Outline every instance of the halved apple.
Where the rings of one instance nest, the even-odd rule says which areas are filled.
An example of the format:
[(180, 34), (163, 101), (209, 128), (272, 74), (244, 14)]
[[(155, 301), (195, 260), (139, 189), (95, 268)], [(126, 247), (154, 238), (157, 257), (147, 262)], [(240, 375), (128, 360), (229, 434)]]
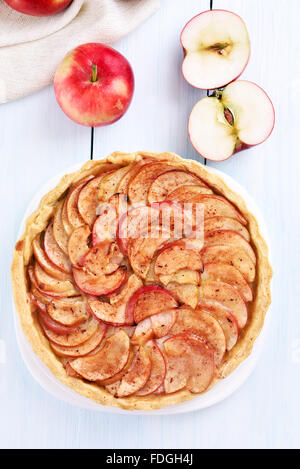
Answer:
[(127, 334), (123, 331), (119, 331), (107, 339), (103, 347), (96, 353), (90, 356), (74, 360), (70, 364), (73, 369), (84, 378), (90, 381), (101, 381), (110, 378), (121, 371), (128, 361), (130, 349), (130, 340)]
[(53, 236), (58, 245), (62, 251), (66, 254), (68, 254), (68, 236), (64, 228), (62, 221), (62, 213), (64, 201), (61, 201), (58, 205), (55, 212), (53, 219)]
[(203, 181), (197, 176), (193, 174), (183, 170), (171, 170), (167, 172), (160, 175), (154, 180), (149, 189), (148, 194), (148, 204), (161, 201), (168, 199), (168, 195), (173, 191), (178, 188), (182, 186), (191, 185), (195, 185), (199, 184), (199, 186), (207, 187)]
[(162, 353), (154, 340), (150, 340), (144, 347), (148, 353), (151, 361), (151, 372), (149, 378), (144, 387), (139, 390), (135, 395), (142, 396), (147, 396), (155, 392), (163, 383), (165, 378), (166, 372), (166, 366), (165, 359)]
[(98, 200), (102, 201), (106, 201), (113, 195), (117, 192), (117, 188), (124, 175), (130, 170), (131, 166), (125, 166), (110, 172), (105, 175), (101, 181), (98, 193)]
[(153, 162), (143, 165), (135, 175), (131, 179), (128, 186), (128, 196), (131, 204), (142, 203), (147, 203), (147, 199), (149, 188), (150, 190), (151, 185), (158, 176), (170, 170), (174, 169), (173, 163), (166, 162), (160, 161), (162, 162)]
[(87, 225), (92, 226), (96, 218), (96, 211), (99, 204), (99, 200), (98, 195), (100, 183), (105, 175), (106, 173), (105, 173), (93, 178), (82, 187), (79, 193), (77, 202), (78, 210), (82, 218)]
[(45, 334), (49, 341), (57, 345), (65, 347), (74, 347), (82, 344), (91, 338), (95, 333), (97, 329), (98, 325), (98, 321), (92, 317), (84, 323), (74, 328), (75, 327), (65, 328), (71, 331), (66, 331), (64, 335), (56, 333), (45, 324), (42, 321), (42, 326)]
[(270, 135), (274, 127), (275, 119), (275, 112), (271, 101), (267, 94), (258, 86), (252, 82), (244, 81), (237, 81), (227, 86), (223, 91), (217, 91), (214, 96), (204, 98), (199, 101), (192, 110), (189, 118), (188, 129), (191, 142), (198, 153), (205, 158), (215, 161), (219, 161), (227, 159), (234, 153), (242, 150), (250, 146), (257, 145), (265, 141)]
[(184, 50), (185, 56), (182, 66), (182, 71), (185, 78), (191, 85), (201, 89), (212, 89), (221, 88), (239, 77), (245, 68), (248, 62), (250, 54), (250, 42), (246, 26), (242, 19), (237, 15), (229, 11), (221, 10), (213, 10), (211, 11), (206, 11), (192, 18), (185, 26), (181, 34), (181, 43)]
[(75, 288), (73, 283), (69, 280), (59, 280), (47, 274), (37, 262), (35, 262), (34, 267), (34, 274), (36, 282), (38, 289), (47, 294), (51, 294), (55, 296), (70, 297), (79, 295), (79, 291)]
[(171, 330), (169, 331), (169, 335), (175, 335), (183, 333), (193, 334), (198, 336), (202, 340), (211, 348), (215, 351), (215, 362), (216, 366), (220, 365), (226, 350), (226, 342), (224, 333), (222, 328), (217, 320), (207, 313), (205, 312), (194, 311), (192, 308), (182, 307), (177, 310), (177, 319)]
[(185, 185), (179, 187), (168, 194), (168, 200), (172, 201), (176, 201), (180, 203), (189, 202), (189, 200), (193, 197), (198, 194), (209, 195), (214, 193), (211, 189), (198, 185)]
[(208, 195), (198, 194), (191, 198), (188, 202), (195, 204), (203, 204), (204, 208), (204, 219), (208, 218), (218, 216), (230, 217), (236, 219), (244, 225), (246, 225), (247, 221), (231, 203), (226, 199), (224, 197), (213, 194), (214, 195)]
[(83, 225), (73, 230), (69, 238), (68, 245), (68, 254), (71, 262), (73, 266), (81, 266), (85, 255), (89, 250), (91, 235), (90, 229), (88, 225)]
[(203, 311), (211, 315), (218, 321), (222, 328), (225, 336), (226, 342), (226, 347), (229, 352), (236, 344), (238, 339), (239, 330), (237, 321), (235, 317), (230, 309), (215, 301), (201, 298), (199, 302), (197, 307), (197, 311)]
[(243, 276), (238, 269), (233, 266), (227, 264), (215, 263), (205, 264), (204, 272), (202, 274), (202, 281), (220, 281), (228, 284), (234, 287), (239, 292), (246, 302), (253, 301), (253, 294), (251, 289), (247, 282)]
[(118, 308), (113, 306), (109, 303), (93, 298), (88, 298), (88, 305), (90, 310), (95, 318), (107, 324), (116, 326), (131, 325), (133, 324), (132, 318), (126, 315), (126, 306), (124, 305)]
[(46, 254), (51, 262), (57, 267), (64, 272), (69, 273), (71, 272), (71, 265), (69, 260), (67, 256), (60, 248), (55, 240), (53, 233), (53, 222), (51, 222), (46, 229), (44, 237), (44, 247)]
[(205, 236), (204, 244), (204, 248), (209, 246), (220, 245), (231, 245), (236, 248), (243, 249), (247, 255), (252, 261), (256, 265), (256, 256), (253, 249), (250, 244), (246, 241), (244, 237), (234, 231), (228, 230), (219, 230), (221, 231), (216, 231), (208, 233)]
[(47, 305), (47, 313), (52, 319), (60, 324), (67, 326), (72, 326), (77, 325), (82, 323), (88, 319), (90, 315), (87, 309), (86, 302), (83, 297), (76, 297), (74, 298), (69, 298), (61, 299), (53, 298)]
[(130, 261), (133, 271), (139, 276), (144, 279), (145, 279), (149, 270), (153, 256), (158, 249), (170, 239), (171, 235), (168, 231), (162, 231), (158, 226), (158, 229), (152, 229), (151, 233), (149, 233), (149, 237), (141, 237), (131, 240), (128, 249), (128, 257)]
[(33, 241), (32, 245), (35, 258), (40, 265), (47, 274), (57, 279), (62, 281), (71, 279), (71, 275), (64, 272), (56, 267), (49, 259), (41, 245), (41, 235), (39, 234)]
[(76, 267), (73, 267), (73, 274), (75, 282), (79, 289), (85, 293), (92, 296), (96, 296), (107, 295), (111, 294), (118, 290), (126, 282), (127, 276), (127, 270), (125, 266), (121, 266), (113, 273), (109, 275), (102, 275), (96, 276), (90, 273)]
[(130, 367), (127, 372), (123, 377), (119, 386), (116, 394), (119, 398), (128, 396), (134, 394), (145, 386), (150, 376), (151, 372), (151, 360), (147, 351), (142, 347), (140, 347), (137, 352)]
[(57, 345), (51, 342), (50, 343), (51, 347), (58, 356), (65, 357), (82, 357), (88, 355), (99, 347), (105, 335), (107, 329), (107, 325), (103, 323), (98, 322), (96, 331), (88, 340), (81, 344), (77, 346), (72, 347), (68, 347)]
[(202, 282), (200, 289), (200, 298), (211, 300), (215, 300), (231, 310), (236, 319), (238, 323), (239, 328), (242, 329), (246, 325), (248, 317), (248, 313), (246, 304), (243, 298), (237, 290), (229, 284), (222, 282), (210, 281)]
[(159, 276), (162, 275), (172, 275), (179, 271), (184, 269), (198, 271), (202, 270), (203, 266), (201, 256), (199, 251), (191, 249), (189, 249), (185, 242), (180, 240), (169, 244), (163, 247), (158, 253), (155, 264), (154, 269), (155, 274)]
[(169, 291), (159, 286), (155, 285), (149, 285), (142, 287), (134, 293), (127, 304), (127, 313), (129, 318), (133, 312), (134, 319), (136, 323), (138, 323), (151, 316), (159, 313), (177, 307), (177, 302)]
[(238, 248), (230, 245), (218, 245), (214, 246), (210, 246), (202, 250), (201, 254), (204, 265), (211, 263), (219, 263), (232, 265), (238, 269), (248, 282), (253, 282), (255, 278), (255, 265), (243, 249)]
[(199, 299), (199, 287), (195, 285), (191, 284), (187, 284), (179, 285), (181, 284), (171, 282), (167, 285), (167, 289), (171, 292), (178, 301), (183, 304), (188, 305), (193, 308), (197, 306)]
[(216, 216), (209, 218), (205, 219), (204, 225), (204, 229), (206, 234), (216, 231), (221, 230), (229, 230), (234, 231), (238, 233), (242, 236), (249, 242), (250, 240), (250, 235), (246, 227), (242, 225), (239, 221), (233, 218), (220, 216)]
[(66, 212), (68, 221), (72, 228), (77, 228), (85, 223), (79, 212), (77, 202), (80, 192), (84, 186), (89, 180), (93, 179), (94, 176), (87, 176), (74, 184), (71, 188), (65, 202), (66, 206)]
[(167, 394), (173, 393), (182, 389), (186, 388), (193, 393), (201, 393), (205, 391), (211, 383), (215, 373), (214, 352), (212, 349), (200, 340), (188, 334), (179, 334), (166, 340), (163, 345), (164, 349), (164, 354), (166, 361), (166, 374), (164, 382), (164, 389)]

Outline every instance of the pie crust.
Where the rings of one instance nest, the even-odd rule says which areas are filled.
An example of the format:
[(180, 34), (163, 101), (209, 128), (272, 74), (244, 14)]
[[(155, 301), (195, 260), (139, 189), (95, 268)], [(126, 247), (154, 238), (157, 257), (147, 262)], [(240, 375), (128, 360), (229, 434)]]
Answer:
[(176, 392), (172, 394), (152, 395), (145, 397), (130, 396), (125, 398), (116, 398), (103, 388), (88, 382), (68, 376), (62, 363), (52, 349), (42, 330), (36, 315), (32, 313), (32, 308), (28, 293), (27, 267), (31, 260), (33, 252), (32, 244), (35, 237), (45, 229), (58, 203), (72, 184), (85, 177), (139, 161), (143, 158), (150, 158), (175, 163), (178, 168), (187, 170), (197, 175), (218, 194), (223, 196), (235, 205), (248, 222), (247, 227), (251, 237), (251, 242), (257, 258), (256, 271), (256, 276), (254, 284), (254, 300), (248, 304), (249, 319), (246, 326), (239, 335), (239, 340), (232, 350), (226, 353), (223, 361), (209, 389), (219, 380), (226, 377), (236, 369), (240, 363), (248, 357), (252, 350), (253, 345), (263, 326), (266, 313), (271, 302), (270, 286), (272, 275), (272, 269), (269, 262), (267, 245), (260, 233), (258, 222), (255, 217), (248, 209), (242, 197), (228, 187), (221, 177), (211, 172), (204, 166), (196, 161), (184, 159), (172, 153), (153, 153), (144, 151), (129, 154), (117, 152), (109, 155), (106, 159), (86, 162), (78, 171), (64, 176), (56, 187), (43, 197), (37, 210), (27, 219), (25, 231), (21, 238), (16, 243), (11, 271), (14, 299), (22, 328), (31, 344), (34, 351), (57, 378), (63, 383), (82, 395), (102, 405), (116, 406), (128, 410), (153, 410), (169, 405), (177, 404), (191, 399), (198, 395), (185, 390)]

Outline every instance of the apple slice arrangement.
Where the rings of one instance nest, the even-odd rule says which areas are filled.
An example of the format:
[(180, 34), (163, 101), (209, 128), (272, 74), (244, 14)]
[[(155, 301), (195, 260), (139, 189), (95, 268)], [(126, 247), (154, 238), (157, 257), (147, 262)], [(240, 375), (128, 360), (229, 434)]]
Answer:
[[(45, 230), (37, 236), (33, 243), (33, 257), (28, 269), (31, 305), (45, 336), (70, 377), (93, 383), (118, 398), (167, 395), (184, 390), (197, 394), (204, 392), (212, 385), (227, 354), (238, 342), (240, 333), (247, 324), (248, 314), (247, 303), (252, 301), (256, 259), (247, 225), (247, 221), (232, 203), (217, 193), (195, 174), (173, 162), (143, 154), (138, 162), (121, 167), (108, 162), (105, 170), (84, 178), (73, 184), (64, 198), (58, 202), (53, 216)], [(162, 225), (163, 206), (172, 212), (173, 220), (183, 214), (178, 209), (183, 202), (202, 205), (204, 214), (204, 240), (183, 237), (176, 239), (172, 223), (169, 231)]]
[(251, 82), (243, 80), (237, 80), (247, 66), (250, 54), (250, 43), (247, 29), (242, 19), (237, 15), (231, 12), (223, 10), (210, 10), (197, 15), (188, 22), (181, 33), (181, 42), (185, 55), (182, 66), (183, 77), (193, 86), (201, 89), (215, 90), (211, 95), (200, 100), (193, 108), (189, 117), (188, 130), (191, 142), (197, 152), (205, 158), (214, 161), (221, 161), (244, 149), (263, 142), (271, 135), (275, 121), (275, 113), (272, 103), (266, 93), (258, 86)]

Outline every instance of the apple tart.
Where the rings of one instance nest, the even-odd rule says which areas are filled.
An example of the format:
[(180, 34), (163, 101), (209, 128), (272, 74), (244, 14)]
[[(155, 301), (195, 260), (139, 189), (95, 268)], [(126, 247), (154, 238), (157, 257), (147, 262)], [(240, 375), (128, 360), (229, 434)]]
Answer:
[[(270, 285), (272, 270), (269, 263), (267, 246), (260, 233), (258, 223), (239, 194), (232, 191), (221, 178), (197, 162), (183, 159), (174, 154), (141, 152), (132, 154), (114, 153), (103, 160), (86, 162), (78, 172), (64, 176), (59, 184), (42, 199), (38, 208), (27, 220), (25, 232), (16, 245), (12, 267), (12, 278), (15, 302), (23, 329), (35, 352), (59, 380), (79, 393), (101, 404), (130, 409), (150, 410), (182, 402), (207, 391), (219, 380), (228, 376), (251, 352), (255, 340), (261, 330), (270, 301)], [(202, 215), (199, 231), (195, 231), (197, 209)], [(189, 206), (187, 214), (181, 208)], [(177, 230), (179, 225), (189, 229)]]

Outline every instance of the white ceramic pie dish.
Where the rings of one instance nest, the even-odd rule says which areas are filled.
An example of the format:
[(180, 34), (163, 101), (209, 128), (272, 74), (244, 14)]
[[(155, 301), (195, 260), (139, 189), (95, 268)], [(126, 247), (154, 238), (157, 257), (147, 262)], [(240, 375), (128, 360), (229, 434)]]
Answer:
[[(37, 355), (33, 352), (32, 347), (21, 328), (19, 318), (15, 307), (13, 307), (17, 340), (24, 361), (28, 369), (39, 384), (47, 391), (59, 399), (79, 407), (97, 411), (121, 414), (156, 415), (166, 415), (182, 413), (204, 409), (222, 401), (233, 393), (243, 384), (253, 371), (259, 358), (265, 338), (270, 316), (270, 308), (268, 311), (263, 329), (255, 342), (251, 355), (239, 365), (237, 369), (225, 379), (220, 381), (210, 390), (203, 395), (197, 396), (193, 399), (173, 406), (169, 406), (158, 410), (148, 411), (130, 411), (121, 409), (116, 407), (104, 406), (78, 394), (70, 388), (61, 383), (51, 372)], [(255, 216), (258, 221), (261, 233), (270, 248), (270, 242), (265, 223), (261, 214), (253, 199), (244, 188), (240, 186), (237, 182), (227, 175), (215, 169), (208, 167), (207, 169), (223, 178), (226, 183), (235, 191), (243, 197), (249, 209)], [(36, 210), (42, 197), (57, 185), (62, 176), (66, 174), (71, 173), (79, 169), (81, 165), (79, 164), (68, 168), (50, 180), (35, 194), (26, 211), (19, 230), (18, 238), (21, 236), (25, 228), (25, 222), (29, 215)]]

